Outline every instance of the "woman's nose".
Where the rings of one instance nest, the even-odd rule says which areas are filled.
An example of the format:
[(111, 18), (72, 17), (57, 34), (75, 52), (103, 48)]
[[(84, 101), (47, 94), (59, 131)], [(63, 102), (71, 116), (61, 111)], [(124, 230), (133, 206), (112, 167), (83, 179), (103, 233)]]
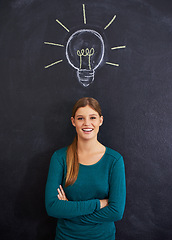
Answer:
[(90, 120), (87, 118), (85, 118), (84, 123), (84, 125), (89, 125), (90, 124)]

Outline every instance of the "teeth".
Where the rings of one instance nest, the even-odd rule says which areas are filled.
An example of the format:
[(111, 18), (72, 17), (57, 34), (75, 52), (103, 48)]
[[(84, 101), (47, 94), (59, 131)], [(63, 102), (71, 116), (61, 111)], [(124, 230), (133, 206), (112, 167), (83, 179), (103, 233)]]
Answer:
[(93, 130), (91, 129), (83, 129), (83, 131), (89, 132)]

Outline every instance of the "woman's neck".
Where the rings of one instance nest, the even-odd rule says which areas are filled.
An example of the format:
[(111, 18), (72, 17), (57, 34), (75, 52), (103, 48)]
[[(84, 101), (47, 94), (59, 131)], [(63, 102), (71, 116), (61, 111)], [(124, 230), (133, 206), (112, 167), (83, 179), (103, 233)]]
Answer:
[(85, 141), (84, 139), (84, 141), (80, 139), (78, 139), (78, 144), (77, 142), (78, 148), (77, 146), (78, 150), (78, 154), (82, 154), (86, 153), (87, 154), (99, 151), (104, 147), (97, 139), (87, 140)]

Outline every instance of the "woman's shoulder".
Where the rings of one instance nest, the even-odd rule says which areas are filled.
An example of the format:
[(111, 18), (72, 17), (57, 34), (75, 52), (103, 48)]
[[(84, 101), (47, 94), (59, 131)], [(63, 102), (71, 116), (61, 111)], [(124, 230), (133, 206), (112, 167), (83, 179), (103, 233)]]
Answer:
[(67, 147), (63, 147), (63, 148), (58, 149), (53, 153), (56, 155), (61, 156), (65, 156), (67, 152)]
[(110, 156), (114, 161), (116, 161), (120, 159), (123, 159), (122, 155), (120, 153), (113, 149), (108, 147), (106, 147), (106, 155)]
[(53, 154), (51, 158), (51, 161), (55, 163), (56, 162), (58, 161), (61, 165), (63, 165), (67, 162), (66, 161), (67, 147), (62, 147), (64, 148), (57, 149)]
[(120, 166), (124, 167), (124, 162), (123, 158), (121, 154), (115, 150), (107, 147), (106, 150), (106, 155), (108, 158), (108, 162), (112, 173), (113, 169), (116, 169), (116, 167), (118, 168), (119, 166), (122, 167)]

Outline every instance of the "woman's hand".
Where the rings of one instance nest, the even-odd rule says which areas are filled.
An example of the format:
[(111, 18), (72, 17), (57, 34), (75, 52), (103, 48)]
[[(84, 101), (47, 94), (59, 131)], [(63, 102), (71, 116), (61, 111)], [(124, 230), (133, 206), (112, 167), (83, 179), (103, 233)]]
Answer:
[(57, 189), (58, 193), (57, 197), (58, 197), (59, 200), (64, 200), (68, 201), (68, 200), (63, 189), (61, 185), (60, 184), (60, 188)]
[(100, 200), (100, 209), (105, 207), (108, 206), (108, 199), (102, 199), (104, 200)]

